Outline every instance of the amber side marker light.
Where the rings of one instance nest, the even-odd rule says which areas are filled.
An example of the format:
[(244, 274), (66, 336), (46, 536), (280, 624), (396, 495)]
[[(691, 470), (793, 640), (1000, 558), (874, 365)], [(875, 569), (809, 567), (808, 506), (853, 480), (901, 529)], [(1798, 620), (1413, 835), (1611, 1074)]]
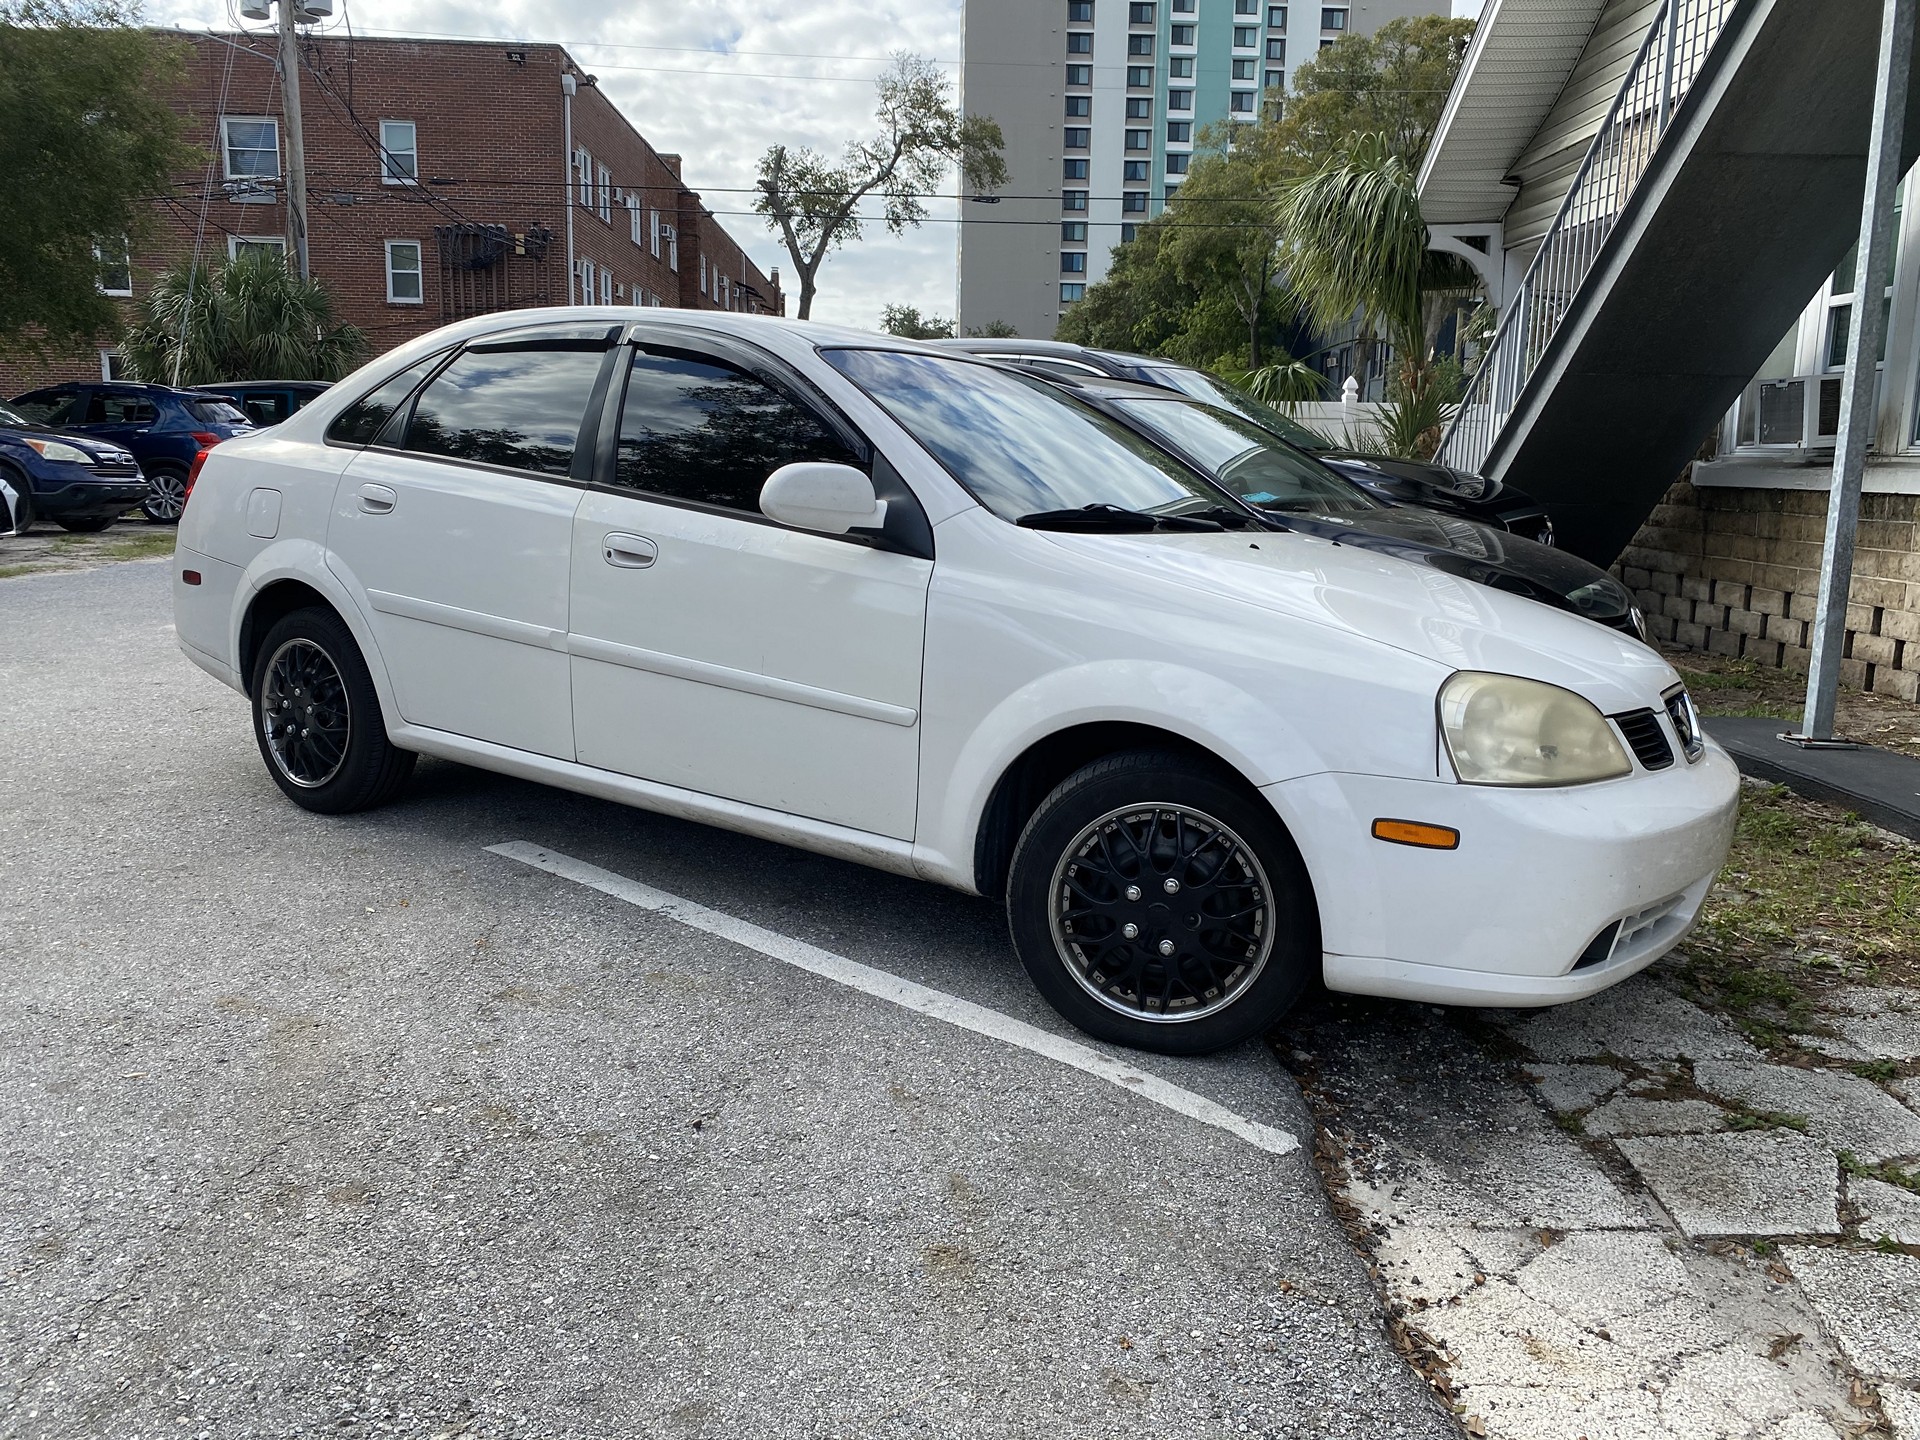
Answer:
[(199, 586), (202, 582), (202, 576), (197, 570), (182, 570), (182, 581), (189, 586)]
[(1446, 850), (1458, 849), (1460, 842), (1460, 832), (1449, 827), (1398, 819), (1376, 819), (1371, 826), (1372, 837), (1386, 842), (1423, 848)]

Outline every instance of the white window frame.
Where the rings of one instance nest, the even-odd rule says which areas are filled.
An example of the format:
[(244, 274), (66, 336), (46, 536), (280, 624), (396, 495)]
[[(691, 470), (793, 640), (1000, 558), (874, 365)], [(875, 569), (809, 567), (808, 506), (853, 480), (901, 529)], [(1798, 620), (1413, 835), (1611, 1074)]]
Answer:
[(642, 226), (642, 208), (637, 196), (630, 193), (626, 197), (625, 203), (628, 214), (631, 243), (638, 248), (643, 245)]
[(669, 225), (664, 227), (667, 250), (667, 260), (669, 269), (677, 274), (680, 270), (677, 226)]
[[(247, 115), (222, 115), (218, 127), (224, 180), (245, 184), (257, 184), (280, 180), (284, 174), (280, 124), (278, 117)], [(274, 171), (271, 175), (238, 174), (232, 166), (233, 152), (229, 127), (236, 123), (263, 124), (272, 127), (273, 141)], [(271, 203), (278, 197), (266, 194), (232, 197), (237, 200), (254, 203)], [(260, 153), (250, 149), (248, 153)]]
[(699, 293), (703, 296), (708, 295), (708, 274), (706, 257), (702, 254), (699, 258), (699, 279), (698, 283)]
[[(123, 237), (116, 248), (119, 255), (119, 268), (125, 271), (126, 279), (125, 288), (108, 288), (103, 278), (96, 281), (97, 289), (105, 296), (117, 298), (130, 298), (133, 294), (130, 249)], [(108, 245), (97, 243), (92, 248), (97, 263), (103, 271), (110, 263)]]
[(662, 253), (662, 224), (660, 212), (657, 208), (649, 208), (649, 246), (652, 257), (659, 260)]
[(598, 280), (598, 302), (602, 305), (611, 305), (613, 301), (613, 278), (610, 269), (603, 268), (599, 271)]
[(110, 383), (127, 379), (124, 371), (124, 356), (118, 347), (99, 349), (101, 380)]
[(585, 146), (576, 146), (574, 154), (574, 165), (577, 181), (576, 187), (578, 202), (581, 207), (591, 209), (594, 204), (594, 190), (593, 186), (594, 164), (590, 151)]
[[(383, 119), (379, 121), (382, 185), (416, 186), (420, 185), (417, 125), (415, 121)], [(404, 127), (409, 132), (411, 143), (403, 150), (392, 147), (389, 137), (390, 127)], [(395, 174), (394, 163), (400, 156), (405, 156), (411, 168), (411, 174)]]
[(597, 268), (594, 261), (587, 259), (576, 260), (573, 294), (570, 298), (570, 303), (589, 305), (593, 304), (597, 277)]
[(612, 220), (612, 206), (613, 176), (609, 167), (604, 164), (598, 164), (596, 172), (596, 210), (601, 220), (610, 224)]
[(282, 235), (251, 235), (229, 234), (227, 238), (228, 260), (237, 259), (243, 250), (256, 248), (276, 250), (284, 262), (287, 251), (286, 238)]
[[(386, 299), (388, 304), (411, 305), (424, 305), (424, 245), (421, 241), (409, 239), (387, 239), (383, 244)], [(394, 281), (397, 274), (413, 274), (418, 282), (420, 294), (416, 296), (402, 296), (395, 293)], [(415, 268), (411, 270), (398, 270), (394, 263), (395, 246), (407, 246), (412, 248), (415, 260)]]

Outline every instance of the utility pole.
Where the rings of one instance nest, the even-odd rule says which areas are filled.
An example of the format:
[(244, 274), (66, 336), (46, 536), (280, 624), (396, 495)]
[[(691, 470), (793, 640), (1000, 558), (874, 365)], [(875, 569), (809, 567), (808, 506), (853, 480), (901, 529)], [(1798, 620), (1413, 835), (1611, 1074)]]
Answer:
[(1892, 212), (1900, 175), (1908, 85), (1915, 35), (1917, 0), (1884, 0), (1879, 59), (1842, 395), (1802, 731), (1780, 737), (1806, 747), (1845, 745), (1833, 733), (1867, 444), (1876, 427), (1876, 361), (1884, 328), (1881, 301), (1893, 268)]
[(279, 65), (287, 132), (287, 234), (289, 249), (302, 280), (310, 278), (307, 214), (307, 193), (299, 74), (300, 66), (295, 28), (298, 0), (278, 0), (280, 45)]

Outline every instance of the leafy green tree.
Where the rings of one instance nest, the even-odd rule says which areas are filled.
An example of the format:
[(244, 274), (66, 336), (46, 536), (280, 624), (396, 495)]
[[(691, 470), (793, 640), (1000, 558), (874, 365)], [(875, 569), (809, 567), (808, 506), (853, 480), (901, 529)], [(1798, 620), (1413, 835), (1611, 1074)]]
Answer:
[(917, 307), (902, 304), (885, 306), (880, 326), (884, 332), (903, 338), (922, 340), (949, 339), (955, 336), (955, 321), (935, 315), (922, 316)]
[(969, 338), (986, 338), (991, 339), (1018, 338), (1019, 332), (1017, 328), (1008, 322), (994, 319), (983, 326), (968, 327), (966, 333)]
[(117, 307), (100, 290), (102, 275), (127, 268), (128, 248), (151, 229), (154, 195), (165, 190), (173, 173), (193, 166), (196, 154), (180, 142), (181, 123), (167, 101), (181, 74), (179, 47), (138, 26), (139, 10), (125, 0), (0, 0), (0, 216), (0, 350), (57, 355), (82, 347), (119, 324)]
[(989, 117), (963, 115), (955, 103), (949, 80), (928, 60), (900, 52), (878, 79), (877, 136), (849, 143), (837, 164), (809, 148), (774, 145), (761, 159), (754, 207), (781, 236), (800, 280), (798, 319), (810, 318), (819, 269), (832, 251), (860, 237), (863, 226), (857, 208), (870, 197), (879, 200), (885, 228), (895, 236), (920, 225), (927, 214), (923, 199), (940, 189), (950, 167), (958, 166), (963, 191), (990, 192), (1006, 182), (1002, 129)]
[(274, 252), (246, 251), (212, 274), (203, 266), (185, 266), (163, 273), (140, 307), (139, 317), (122, 338), (121, 349), (131, 379), (187, 385), (253, 379), (336, 380), (353, 370), (367, 355), (367, 337), (355, 326), (337, 323), (329, 291), (320, 279), (301, 279)]
[(1473, 20), (1426, 16), (1392, 20), (1371, 35), (1349, 34), (1302, 63), (1294, 71), (1294, 93), (1286, 98), (1279, 118), (1267, 127), (1263, 143), (1280, 152), (1296, 175), (1320, 168), (1348, 147), (1354, 135), (1379, 135), (1387, 151), (1416, 170), (1432, 139), (1473, 31)]

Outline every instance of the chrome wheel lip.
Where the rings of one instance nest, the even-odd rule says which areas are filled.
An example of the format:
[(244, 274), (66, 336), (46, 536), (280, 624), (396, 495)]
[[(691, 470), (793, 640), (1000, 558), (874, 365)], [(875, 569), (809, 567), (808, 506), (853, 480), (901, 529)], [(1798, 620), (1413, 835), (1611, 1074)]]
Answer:
[[(343, 675), (334, 659), (317, 641), (297, 636), (281, 643), (267, 662), (257, 706), (266, 747), (277, 771), (289, 784), (311, 791), (322, 787), (335, 778), (344, 766), (352, 739), (352, 707)], [(292, 673), (293, 657), (305, 649), (324, 664), (339, 695), (338, 705), (344, 725), (340, 736), (338, 758), (317, 778), (299, 773), (289, 755), (289, 735), (276, 732), (270, 708), (275, 698), (290, 706), (296, 697), (285, 693), (289, 689), (306, 689), (305, 681), (296, 687)]]
[[(1047, 899), (1049, 929), (1057, 957), (1081, 989), (1107, 1009), (1132, 1020), (1159, 1025), (1189, 1024), (1221, 1013), (1237, 1003), (1265, 971), (1278, 937), (1273, 887), (1255, 851), (1230, 826), (1192, 805), (1168, 801), (1144, 801), (1110, 810), (1083, 827), (1064, 849), (1053, 871)], [(1245, 862), (1251, 886), (1257, 888), (1260, 926), (1257, 949), (1218, 997), (1211, 1001), (1173, 1012), (1124, 1001), (1091, 980), (1085, 960), (1076, 957), (1077, 944), (1063, 928), (1068, 873), (1095, 837), (1106, 827), (1123, 818), (1174, 813), (1207, 829), (1230, 846), (1230, 858)], [(1143, 902), (1158, 898), (1162, 890), (1157, 882), (1143, 892)]]

